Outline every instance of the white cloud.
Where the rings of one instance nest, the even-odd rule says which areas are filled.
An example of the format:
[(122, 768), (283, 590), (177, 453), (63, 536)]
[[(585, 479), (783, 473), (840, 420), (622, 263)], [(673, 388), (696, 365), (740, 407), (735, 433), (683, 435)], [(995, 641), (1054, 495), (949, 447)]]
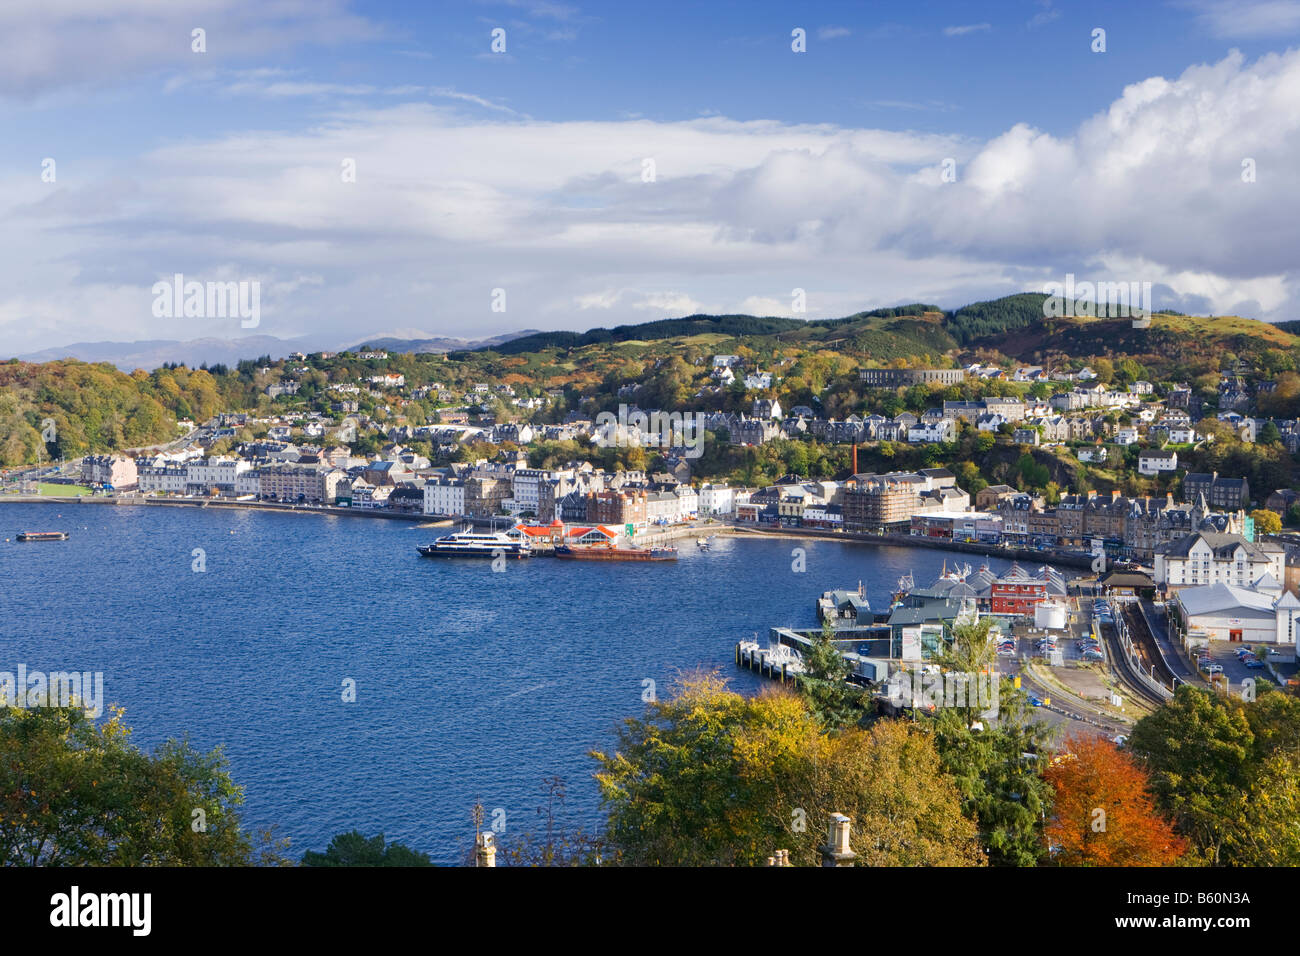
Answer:
[[(182, 4), (169, 0), (115, 0), (109, 17), (101, 0), (8, 0), (0, 6), (0, 95), (34, 97), (59, 88), (121, 81), (130, 75), (180, 67), (203, 69), (239, 57), (274, 54), (302, 46), (329, 45), (381, 37), (382, 31), (366, 19), (347, 12), (345, 0), (277, 0), (273, 3), (251, 3), (246, 0), (205, 0), (198, 4)], [(192, 30), (201, 28), (206, 34), (206, 53), (191, 50)]]
[[(1219, 314), (1252, 302), (1265, 318), (1293, 318), (1298, 303), (1294, 224), (1300, 216), (1300, 181), (1292, 175), (1300, 141), (1300, 50), (1247, 62), (1240, 55), (1130, 85), (1110, 106), (1063, 136), (1019, 124), (984, 142), (953, 136), (723, 118), (546, 122), (508, 115), (472, 114), (427, 100), (336, 109), (303, 130), (243, 132), (175, 143), (120, 162), (81, 160), (76, 179), (45, 184), (30, 164), (0, 172), (0, 354), (87, 339), (182, 338), (238, 333), (206, 322), (153, 319), (148, 288), (162, 276), (258, 279), (263, 289), (261, 333), (283, 336), (337, 330), (341, 340), (378, 328), (408, 326), (462, 337), (524, 327), (584, 328), (695, 312), (744, 310), (788, 315), (790, 289), (807, 289), (810, 317), (832, 316), (907, 300), (951, 305), (1035, 287), (1071, 272), (1094, 281), (1147, 281)], [(490, 311), (493, 288), (507, 289), (507, 313)], [(356, 158), (357, 182), (341, 182), (342, 158)], [(945, 183), (939, 173), (945, 158), (956, 159), (957, 182)], [(642, 159), (655, 159), (657, 182), (641, 182)], [(1241, 161), (1256, 163), (1257, 182), (1242, 182)]]
[(991, 30), (991, 24), (985, 22), (975, 24), (946, 26), (943, 31), (946, 36), (960, 36), (978, 32), (985, 32)]
[(839, 26), (825, 26), (818, 29), (818, 38), (822, 40), (831, 40), (846, 37), (851, 35), (851, 30), (845, 27)]
[(1194, 0), (1186, 5), (1195, 10), (1197, 22), (1214, 36), (1225, 38), (1256, 38), (1295, 34), (1300, 31), (1300, 3), (1295, 0)]

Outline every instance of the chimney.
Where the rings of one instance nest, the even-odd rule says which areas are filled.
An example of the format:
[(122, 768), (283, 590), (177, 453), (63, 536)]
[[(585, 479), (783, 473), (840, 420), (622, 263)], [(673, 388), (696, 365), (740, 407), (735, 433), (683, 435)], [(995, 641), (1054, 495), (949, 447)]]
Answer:
[(1111, 494), (1111, 500), (1112, 502), (1116, 501), (1119, 497), (1120, 493), (1118, 489), (1112, 489)]
[(495, 867), (496, 848), (492, 831), (484, 831), (477, 834), (475, 857), (477, 867)]
[(820, 848), (823, 867), (843, 867), (852, 866), (857, 855), (850, 847), (851, 823), (850, 818), (840, 813), (832, 813), (829, 819), (828, 844)]
[(857, 446), (855, 441), (852, 446), (852, 474), (857, 474), (858, 470)]

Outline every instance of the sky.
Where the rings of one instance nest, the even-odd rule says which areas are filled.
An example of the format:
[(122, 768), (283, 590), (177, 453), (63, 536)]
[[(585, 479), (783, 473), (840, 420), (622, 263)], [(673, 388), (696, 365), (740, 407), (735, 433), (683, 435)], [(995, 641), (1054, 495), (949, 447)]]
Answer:
[[(946, 308), (1065, 281), (1152, 282), (1156, 307), (1275, 320), (1300, 318), (1300, 163), (1300, 0), (901, 2), (588, 2), (560, 0), (456, 0), (404, 3), (333, 0), (5, 0), (0, 22), (0, 356), (87, 341), (307, 336), (341, 345), (384, 334), (473, 338), (520, 329), (588, 329), (705, 312), (824, 318), (919, 300)], [(244, 283), (258, 291), (257, 318), (160, 308), (155, 282)]]

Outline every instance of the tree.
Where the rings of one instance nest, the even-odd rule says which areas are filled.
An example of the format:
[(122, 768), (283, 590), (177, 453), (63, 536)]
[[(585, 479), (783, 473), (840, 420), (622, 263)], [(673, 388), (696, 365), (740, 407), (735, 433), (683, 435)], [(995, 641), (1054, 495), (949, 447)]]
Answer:
[[(951, 776), (961, 796), (963, 813), (978, 825), (980, 841), (992, 865), (1033, 866), (1044, 855), (1042, 820), (1051, 806), (1052, 789), (1039, 774), (1036, 756), (1046, 752), (1049, 731), (1010, 680), (1003, 680), (998, 691), (996, 720), (986, 727), (977, 722), (980, 715), (967, 709), (952, 707), (937, 708), (930, 720), (943, 771)], [(941, 658), (943, 666), (969, 674), (992, 668), (993, 650), (988, 638), (989, 618), (955, 627), (953, 648)]]
[(1160, 807), (1171, 815), (1180, 833), (1187, 837), (1198, 856), (1210, 863), (1232, 865), (1300, 865), (1300, 838), (1293, 825), (1300, 811), (1300, 700), (1262, 686), (1257, 699), (1250, 702), (1182, 684), (1173, 699), (1137, 723), (1129, 737), (1128, 746), (1147, 766)]
[(0, 865), (105, 866), (249, 865), (255, 861), (252, 840), (240, 829), (237, 809), (243, 794), (226, 773), (226, 762), (219, 749), (206, 754), (195, 751), (186, 741), (169, 741), (149, 755), (134, 747), (120, 708), (98, 724), (79, 707), (16, 708), (0, 706)]
[(616, 752), (592, 754), (601, 766), (596, 775), (608, 813), (606, 840), (631, 865), (760, 865), (776, 848), (787, 848), (795, 865), (816, 865), (825, 836), (824, 823), (832, 811), (849, 814), (862, 837), (854, 845), (866, 865), (979, 865), (982, 861), (974, 825), (961, 814), (959, 793), (941, 770), (930, 734), (903, 721), (884, 721), (871, 728), (827, 733), (801, 696), (772, 688), (752, 698), (731, 692), (715, 673), (685, 678), (672, 698), (651, 703), (645, 719), (628, 719), (618, 733)]
[(1054, 758), (1043, 774), (1054, 790), (1054, 812), (1045, 829), (1045, 837), (1056, 861), (1064, 865), (1115, 866), (1169, 866), (1181, 857), (1187, 845), (1156, 807), (1155, 799), (1147, 790), (1148, 777), (1138, 762), (1104, 738), (1082, 734), (1068, 738), (1063, 751)]
[(799, 688), (804, 695), (812, 712), (827, 728), (840, 728), (856, 722), (863, 716), (863, 691), (847, 682), (853, 667), (834, 644), (834, 628), (828, 621), (803, 654), (804, 671), (799, 680)]
[(547, 802), (537, 808), (537, 814), (544, 822), (544, 828), (540, 833), (530, 830), (515, 834), (499, 847), (500, 857), (509, 865), (534, 866), (572, 866), (599, 863), (602, 858), (602, 845), (597, 837), (588, 833), (579, 826), (566, 825), (560, 818), (559, 810), (564, 805), (567, 791), (563, 779), (556, 774), (543, 780), (542, 789)]
[(1273, 511), (1265, 509), (1258, 509), (1250, 512), (1250, 517), (1254, 520), (1256, 532), (1262, 534), (1276, 534), (1282, 530), (1282, 523), (1280, 515)]
[(301, 862), (304, 867), (422, 867), (434, 865), (427, 854), (415, 851), (399, 843), (393, 842), (386, 845), (383, 833), (368, 838), (359, 831), (352, 831), (336, 835), (323, 853), (311, 851), (305, 853)]
[(1275, 422), (1270, 419), (1259, 431), (1256, 437), (1256, 443), (1264, 445), (1273, 445), (1280, 444), (1281, 440), (1281, 434)]

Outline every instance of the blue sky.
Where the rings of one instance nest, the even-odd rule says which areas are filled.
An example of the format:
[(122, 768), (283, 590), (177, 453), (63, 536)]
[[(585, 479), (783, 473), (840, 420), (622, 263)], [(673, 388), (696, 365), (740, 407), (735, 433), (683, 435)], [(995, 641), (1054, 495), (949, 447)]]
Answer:
[[(1289, 181), (1300, 139), (1300, 3), (1283, 0), (1191, 0), (1167, 3), (590, 3), (535, 0), (427, 3), (120, 0), (107, 15), (94, 0), (12, 0), (0, 12), (0, 210), (9, 226), (0, 240), (0, 353), (19, 353), (79, 340), (232, 337), (248, 332), (222, 317), (160, 318), (150, 311), (152, 283), (180, 271), (199, 281), (251, 280), (262, 285), (261, 333), (352, 338), (388, 332), (470, 336), (516, 328), (584, 328), (709, 310), (791, 314), (791, 290), (805, 288), (810, 318), (919, 299), (947, 306), (1060, 281), (1068, 271), (1093, 280), (1153, 281), (1159, 305), (1278, 319), (1298, 317), (1293, 228), (1300, 187)], [(357, 182), (340, 183), (339, 163), (357, 160)], [(496, 288), (508, 292), (504, 314), (486, 307)], [(205, 29), (207, 52), (190, 51), (192, 28)], [(492, 29), (505, 29), (506, 53), (490, 51)], [(806, 30), (806, 53), (791, 51), (793, 28)], [(57, 161), (55, 181), (41, 180), (42, 159)], [(1105, 29), (1105, 52), (1092, 51), (1094, 28)], [(1243, 182), (1246, 159), (1259, 175)]]

